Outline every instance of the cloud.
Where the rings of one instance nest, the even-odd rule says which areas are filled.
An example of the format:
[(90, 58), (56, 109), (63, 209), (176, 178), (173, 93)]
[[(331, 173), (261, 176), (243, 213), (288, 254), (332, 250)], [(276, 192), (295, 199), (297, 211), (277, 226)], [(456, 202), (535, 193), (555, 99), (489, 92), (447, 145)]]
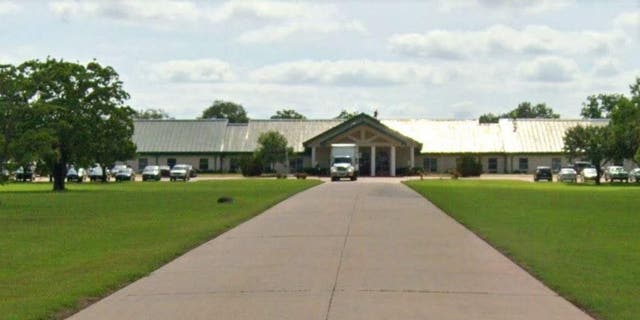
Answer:
[(149, 73), (148, 78), (154, 80), (185, 83), (183, 82), (220, 82), (229, 81), (234, 79), (234, 75), (229, 64), (223, 61), (215, 59), (201, 59), (197, 60), (174, 60), (153, 64), (148, 68)]
[(450, 11), (462, 9), (479, 8), (487, 8), (492, 10), (496, 10), (500, 9), (505, 10), (515, 10), (522, 11), (529, 14), (539, 14), (562, 9), (574, 3), (576, 1), (568, 0), (538, 0), (534, 1), (528, 0), (440, 0), (438, 2), (440, 11)]
[(67, 21), (77, 19), (97, 17), (132, 24), (142, 24), (161, 29), (180, 28), (186, 24), (215, 24), (228, 26), (232, 24), (240, 25), (245, 28), (236, 39), (242, 43), (263, 43), (279, 41), (300, 33), (318, 33), (353, 32), (366, 33), (363, 24), (357, 20), (347, 19), (341, 16), (337, 7), (333, 5), (298, 2), (268, 1), (229, 1), (217, 6), (206, 3), (170, 0), (151, 0), (129, 1), (122, 0), (85, 2), (73, 0), (52, 1), (48, 6), (55, 15)]
[(8, 14), (12, 14), (18, 12), (22, 8), (13, 2), (9, 1), (0, 1), (0, 15)]
[(65, 20), (94, 17), (105, 18), (130, 23), (142, 23), (153, 24), (157, 26), (162, 26), (168, 23), (192, 22), (202, 18), (202, 13), (196, 5), (190, 2), (185, 1), (163, 0), (152, 0), (130, 1), (118, 0), (110, 1), (83, 2), (71, 0), (55, 1), (49, 4), (50, 10), (56, 15)]
[(352, 32), (365, 33), (366, 31), (363, 25), (357, 21), (345, 22), (331, 21), (323, 22), (311, 21), (307, 22), (303, 21), (294, 21), (282, 24), (268, 25), (262, 28), (252, 30), (242, 33), (238, 38), (239, 43), (270, 43), (284, 40), (298, 33), (306, 34), (311, 33), (316, 33), (325, 34), (345, 31), (346, 32)]
[(565, 32), (556, 30), (546, 26), (528, 26), (520, 30), (505, 25), (494, 25), (484, 30), (476, 31), (461, 31), (433, 30), (425, 34), (414, 33), (393, 35), (389, 40), (391, 49), (400, 54), (416, 57), (425, 57), (445, 59), (465, 59), (481, 55), (486, 56), (496, 54), (519, 54), (542, 55), (554, 54), (581, 55), (588, 54), (601, 55), (612, 50), (624, 42), (625, 38), (617, 33), (595, 32), (590, 31), (576, 32)]
[(237, 38), (238, 42), (247, 44), (260, 43), (271, 43), (284, 40), (298, 34), (323, 34), (343, 32), (367, 33), (366, 29), (360, 21), (342, 17), (337, 7), (333, 5), (295, 2), (259, 1), (230, 1), (217, 8), (212, 15), (213, 21), (220, 22), (239, 21), (246, 20), (254, 23), (257, 21), (263, 23), (259, 26), (244, 32)]
[(618, 60), (611, 58), (604, 58), (597, 61), (596, 62), (593, 69), (593, 73), (597, 76), (606, 77), (617, 75), (621, 71), (620, 63)]
[(414, 83), (432, 83), (437, 84), (445, 82), (455, 76), (455, 72), (420, 64), (363, 60), (316, 61), (308, 60), (303, 60), (266, 66), (251, 72), (250, 79), (259, 82), (287, 84), (310, 84), (352, 86), (383, 86)]
[(629, 30), (638, 34), (640, 31), (640, 11), (636, 11), (634, 12), (626, 12), (621, 14), (614, 19), (613, 22), (614, 27), (624, 30)]
[(533, 81), (544, 82), (567, 82), (575, 79), (579, 71), (579, 67), (573, 60), (552, 56), (548, 56), (546, 57), (539, 57), (529, 62), (521, 63), (517, 68), (518, 72), (524, 79)]

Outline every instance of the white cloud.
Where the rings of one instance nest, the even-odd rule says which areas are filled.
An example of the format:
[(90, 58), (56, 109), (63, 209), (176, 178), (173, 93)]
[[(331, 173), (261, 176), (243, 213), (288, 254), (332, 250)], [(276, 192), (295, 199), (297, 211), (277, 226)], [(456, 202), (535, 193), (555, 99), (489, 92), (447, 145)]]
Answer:
[(0, 15), (7, 14), (11, 14), (16, 13), (20, 10), (20, 6), (19, 6), (13, 2), (9, 1), (0, 1)]
[(340, 85), (353, 86), (380, 86), (415, 83), (433, 83), (437, 84), (445, 82), (455, 76), (455, 72), (420, 64), (396, 62), (386, 62), (366, 60), (313, 61), (309, 60), (303, 60), (266, 66), (252, 72), (251, 79), (258, 82), (275, 83), (298, 84)]
[(604, 58), (597, 61), (596, 62), (593, 69), (593, 72), (596, 76), (607, 77), (613, 76), (619, 73), (621, 69), (619, 61), (615, 59), (611, 58)]
[(440, 10), (445, 11), (451, 11), (459, 9), (466, 9), (482, 7), (488, 8), (494, 10), (499, 9), (524, 11), (525, 13), (536, 14), (559, 10), (572, 4), (576, 1), (568, 0), (538, 0), (534, 1), (528, 0), (438, 0)]
[(160, 27), (169, 23), (192, 22), (202, 18), (202, 13), (196, 5), (190, 2), (185, 1), (163, 0), (152, 0), (130, 1), (119, 0), (113, 1), (82, 2), (73, 0), (50, 2), (49, 7), (52, 12), (58, 16), (66, 20), (81, 18), (88, 18), (95, 17), (106, 18), (129, 23), (149, 23)]
[(349, 31), (364, 33), (365, 29), (363, 25), (357, 21), (345, 22), (339, 22), (335, 21), (331, 22), (315, 22), (296, 21), (287, 23), (272, 25), (268, 25), (262, 28), (251, 30), (243, 33), (238, 37), (238, 41), (242, 43), (270, 43), (284, 40), (298, 33), (306, 34), (311, 33), (319, 33), (324, 34), (344, 31), (351, 32)]
[(366, 29), (360, 21), (341, 17), (339, 10), (333, 5), (298, 2), (264, 1), (229, 1), (214, 10), (211, 17), (214, 22), (229, 22), (239, 20), (244, 20), (255, 23), (260, 23), (261, 25), (253, 29), (241, 33), (237, 40), (241, 43), (270, 43), (284, 40), (298, 34), (318, 33), (323, 34), (341, 32), (347, 32), (366, 33)]
[(297, 2), (269, 1), (230, 1), (218, 6), (188, 1), (166, 0), (151, 0), (129, 1), (122, 0), (85, 2), (73, 0), (52, 1), (48, 6), (52, 12), (63, 19), (68, 20), (94, 17), (108, 19), (130, 24), (143, 24), (162, 29), (177, 28), (184, 27), (184, 24), (211, 23), (220, 25), (233, 23), (246, 22), (245, 28), (249, 25), (249, 29), (241, 32), (237, 40), (242, 43), (265, 43), (283, 40), (296, 34), (348, 32), (367, 33), (361, 21), (342, 18), (337, 7), (332, 5)]
[(578, 54), (592, 54), (601, 55), (611, 51), (625, 41), (624, 37), (617, 33), (595, 32), (588, 31), (578, 32), (565, 32), (556, 30), (546, 26), (528, 26), (520, 30), (505, 25), (495, 25), (484, 30), (478, 31), (458, 31), (434, 30), (424, 34), (411, 33), (394, 35), (389, 40), (391, 48), (395, 52), (409, 56), (449, 59), (459, 59), (475, 57), (479, 55), (506, 54), (530, 54), (534, 55), (561, 54), (573, 55)]
[(636, 11), (634, 12), (627, 12), (623, 13), (616, 17), (613, 21), (614, 27), (625, 30), (631, 30), (637, 33), (640, 32), (640, 11)]
[(564, 58), (552, 56), (548, 56), (546, 57), (539, 57), (529, 62), (521, 63), (517, 68), (522, 77), (527, 80), (543, 82), (567, 82), (575, 79), (579, 71), (578, 65), (572, 60)]
[(223, 61), (215, 59), (200, 59), (198, 60), (173, 60), (151, 65), (148, 69), (149, 75), (147, 76), (153, 80), (176, 82), (221, 82), (233, 80), (234, 75), (229, 64)]

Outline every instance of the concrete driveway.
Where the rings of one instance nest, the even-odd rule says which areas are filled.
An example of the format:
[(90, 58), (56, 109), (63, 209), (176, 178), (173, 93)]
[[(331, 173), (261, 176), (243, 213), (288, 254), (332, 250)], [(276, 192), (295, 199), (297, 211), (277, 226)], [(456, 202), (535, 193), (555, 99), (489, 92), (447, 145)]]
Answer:
[(188, 253), (154, 272), (75, 315), (70, 319), (404, 319), (546, 319), (592, 319), (556, 294), (420, 196), (400, 183), (384, 183), (372, 179), (355, 182), (326, 183), (295, 196), (236, 228)]

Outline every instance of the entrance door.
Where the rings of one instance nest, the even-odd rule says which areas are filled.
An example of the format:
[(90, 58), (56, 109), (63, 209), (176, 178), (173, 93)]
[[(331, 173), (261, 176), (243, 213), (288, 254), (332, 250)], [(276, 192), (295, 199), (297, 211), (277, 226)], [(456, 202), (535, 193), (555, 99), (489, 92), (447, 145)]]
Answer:
[(376, 150), (376, 176), (389, 176), (390, 174), (390, 159), (389, 155), (388, 148), (383, 149), (379, 148), (382, 150)]
[[(359, 175), (362, 176), (370, 176), (371, 174), (371, 159), (370, 148), (360, 148), (359, 170)], [(367, 149), (369, 150), (364, 150)]]

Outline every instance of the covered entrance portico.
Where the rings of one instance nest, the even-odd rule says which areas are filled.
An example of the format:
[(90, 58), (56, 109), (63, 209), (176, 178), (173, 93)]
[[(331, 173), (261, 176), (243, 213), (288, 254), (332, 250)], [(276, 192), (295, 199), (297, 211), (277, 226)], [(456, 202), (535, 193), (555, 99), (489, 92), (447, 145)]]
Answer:
[(342, 143), (352, 143), (358, 145), (359, 155), (359, 175), (364, 176), (396, 176), (397, 168), (413, 168), (415, 164), (415, 152), (421, 148), (420, 143), (389, 128), (376, 119), (365, 114), (361, 114), (336, 126), (305, 142), (304, 147), (311, 149), (311, 162), (314, 167), (326, 168), (330, 167), (331, 144)]

